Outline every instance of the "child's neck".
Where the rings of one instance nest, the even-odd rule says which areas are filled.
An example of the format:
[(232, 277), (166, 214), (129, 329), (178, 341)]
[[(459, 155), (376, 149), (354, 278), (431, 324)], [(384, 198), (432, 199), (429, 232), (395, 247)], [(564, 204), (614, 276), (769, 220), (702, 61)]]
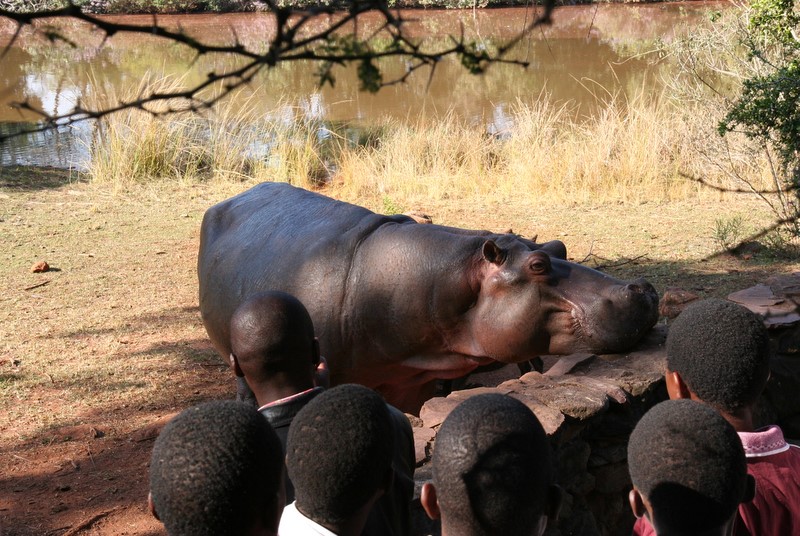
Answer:
[(732, 413), (729, 413), (721, 410), (720, 413), (734, 428), (738, 432), (751, 432), (755, 431), (752, 407), (750, 406), (746, 406)]

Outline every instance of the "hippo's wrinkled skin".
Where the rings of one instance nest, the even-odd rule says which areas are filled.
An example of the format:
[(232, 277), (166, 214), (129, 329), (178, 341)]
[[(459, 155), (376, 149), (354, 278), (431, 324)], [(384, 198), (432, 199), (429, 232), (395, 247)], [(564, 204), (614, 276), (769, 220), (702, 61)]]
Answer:
[(658, 295), (644, 279), (626, 284), (592, 269), (566, 261), (566, 250), (560, 241), (540, 245), (513, 235), (418, 224), (404, 216), (385, 216), (285, 184), (265, 183), (210, 208), (203, 219), (198, 264), (200, 310), (211, 341), (226, 360), (229, 353), (229, 320), (236, 307), (253, 292), (275, 288), (295, 295), (306, 305), (314, 322), (322, 353), (331, 367), (332, 383), (358, 382), (381, 391), (390, 402), (407, 411), (416, 411), (431, 393), (434, 380), (461, 377), (480, 365), (496, 362), (521, 362), (542, 354), (564, 354), (578, 352), (610, 353), (624, 351), (639, 341), (657, 320)]

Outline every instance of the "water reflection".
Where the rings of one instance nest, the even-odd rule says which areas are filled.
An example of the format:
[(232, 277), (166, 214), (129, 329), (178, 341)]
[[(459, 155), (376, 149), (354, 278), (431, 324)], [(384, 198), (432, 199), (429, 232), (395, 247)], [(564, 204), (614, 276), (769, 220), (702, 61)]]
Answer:
[(84, 169), (89, 159), (89, 143), (92, 133), (92, 126), (88, 122), (58, 126), (54, 128), (36, 132), (25, 132), (35, 125), (29, 123), (12, 123), (2, 122), (0, 126), (0, 136), (23, 133), (9, 138), (0, 145), (0, 166), (23, 165), (50, 166), (59, 168)]
[[(254, 83), (239, 94), (242, 106), (254, 106), (263, 113), (289, 123), (300, 117), (306, 121), (343, 122), (363, 127), (389, 117), (402, 122), (452, 114), (484, 127), (493, 136), (506, 137), (513, 125), (507, 110), (515, 102), (530, 103), (543, 95), (555, 102), (573, 102), (577, 114), (592, 115), (604, 98), (617, 92), (634, 96), (643, 88), (659, 92), (658, 73), (667, 67), (648, 55), (631, 56), (631, 51), (647, 50), (655, 39), (669, 38), (682, 23), (697, 24), (707, 6), (694, 2), (690, 4), (577, 6), (558, 8), (553, 26), (536, 32), (518, 44), (511, 57), (531, 62), (527, 70), (511, 65), (493, 65), (483, 77), (469, 75), (453, 57), (440, 62), (434, 74), (420, 72), (407, 83), (386, 88), (374, 95), (358, 91), (359, 82), (353, 68), (334, 68), (335, 87), (317, 88), (314, 75), (317, 65), (307, 62), (283, 64), (259, 74)], [(53, 115), (69, 112), (76, 104), (101, 105), (136, 96), (137, 88), (146, 77), (170, 79), (186, 87), (199, 82), (209, 73), (237, 68), (238, 59), (211, 54), (197, 58), (186, 47), (151, 38), (118, 34), (99, 47), (99, 36), (77, 32), (82, 46), (74, 48), (29, 37), (9, 49), (0, 66), (0, 134), (25, 130), (37, 116), (10, 105), (22, 101)], [(87, 122), (14, 138), (0, 146), (0, 164), (39, 164), (73, 168), (85, 162), (93, 125)], [(524, 8), (476, 11), (416, 12), (414, 31), (425, 36), (459, 34), (459, 24), (488, 43), (512, 37), (532, 15)], [(213, 39), (238, 39), (247, 46), (257, 46), (269, 22), (268, 16), (247, 15), (162, 17), (159, 22), (181, 26), (185, 31)], [(388, 79), (402, 74), (407, 67), (402, 61), (386, 60), (380, 64)], [(269, 151), (269, 142), (250, 147), (253, 155)], [(322, 139), (332, 134), (323, 125), (316, 134)]]
[(506, 106), (503, 104), (498, 104), (493, 111), (492, 119), (487, 126), (487, 133), (499, 139), (505, 139), (510, 136), (514, 126), (513, 118), (506, 112)]

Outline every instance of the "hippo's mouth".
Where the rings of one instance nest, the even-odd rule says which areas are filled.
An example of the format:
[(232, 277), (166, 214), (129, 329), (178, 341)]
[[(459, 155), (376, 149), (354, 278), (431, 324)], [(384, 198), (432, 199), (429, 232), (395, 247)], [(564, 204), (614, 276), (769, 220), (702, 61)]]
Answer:
[(549, 328), (550, 336), (548, 353), (554, 355), (564, 355), (584, 351), (592, 351), (590, 341), (585, 329), (586, 314), (582, 307), (568, 299), (563, 299), (563, 306), (552, 314)]
[(629, 284), (619, 287), (619, 292), (612, 293), (611, 297), (603, 297), (585, 304), (562, 296), (563, 303), (569, 308), (566, 314), (569, 319), (560, 321), (561, 331), (552, 331), (551, 344), (551, 352), (561, 354), (581, 352), (590, 352), (600, 354), (616, 353), (626, 351), (640, 341), (655, 323), (657, 319), (658, 296), (649, 284), (641, 289), (636, 284)]

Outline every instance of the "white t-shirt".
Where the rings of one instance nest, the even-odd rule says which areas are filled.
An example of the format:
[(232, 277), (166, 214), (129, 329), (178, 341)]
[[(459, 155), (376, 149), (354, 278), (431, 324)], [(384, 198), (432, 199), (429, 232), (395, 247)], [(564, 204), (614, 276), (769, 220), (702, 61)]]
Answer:
[(286, 506), (281, 517), (278, 533), (278, 536), (336, 536), (336, 534), (305, 516), (296, 507), (294, 501)]

